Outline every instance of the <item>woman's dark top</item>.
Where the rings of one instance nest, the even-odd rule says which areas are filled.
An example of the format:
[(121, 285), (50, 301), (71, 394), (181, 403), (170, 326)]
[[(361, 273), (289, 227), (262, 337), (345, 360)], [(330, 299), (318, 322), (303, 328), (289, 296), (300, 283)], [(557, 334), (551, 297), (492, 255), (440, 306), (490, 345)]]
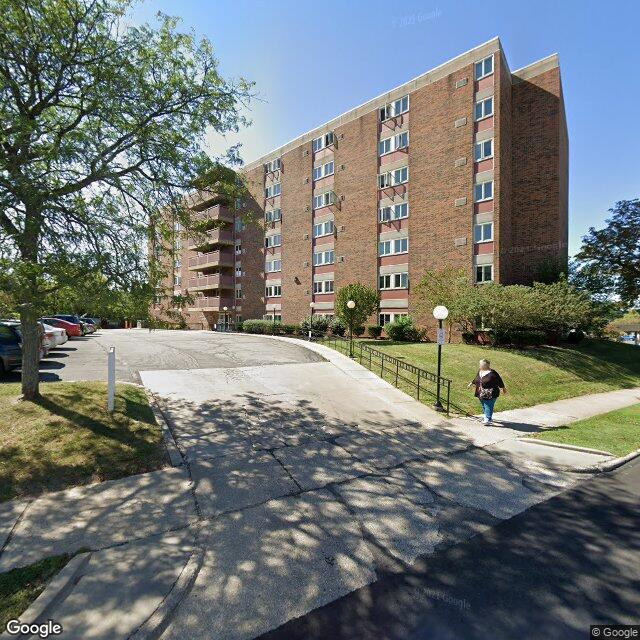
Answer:
[(475, 397), (479, 397), (479, 392), (480, 386), (493, 389), (493, 398), (497, 398), (500, 394), (500, 389), (505, 387), (502, 379), (498, 373), (491, 368), (488, 373), (481, 378), (479, 371), (472, 383), (475, 385)]

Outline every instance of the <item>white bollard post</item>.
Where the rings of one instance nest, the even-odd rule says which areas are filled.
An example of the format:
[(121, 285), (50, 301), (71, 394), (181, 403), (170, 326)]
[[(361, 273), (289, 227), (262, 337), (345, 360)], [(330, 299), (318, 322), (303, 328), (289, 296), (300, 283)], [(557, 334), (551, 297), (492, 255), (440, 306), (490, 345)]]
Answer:
[(108, 412), (113, 413), (115, 406), (115, 378), (116, 370), (115, 349), (112, 345), (109, 350), (108, 355)]

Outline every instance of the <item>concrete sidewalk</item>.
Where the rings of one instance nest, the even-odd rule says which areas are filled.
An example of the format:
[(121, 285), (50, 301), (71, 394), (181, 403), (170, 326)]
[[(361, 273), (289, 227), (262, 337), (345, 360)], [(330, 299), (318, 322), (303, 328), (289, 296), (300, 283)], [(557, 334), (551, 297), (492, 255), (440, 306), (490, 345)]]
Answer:
[[(141, 371), (143, 384), (160, 399), (161, 408), (186, 462), (185, 466), (45, 495), (34, 500), (0, 505), (0, 571), (28, 564), (52, 554), (89, 549), (93, 555), (81, 580), (46, 615), (67, 622), (62, 638), (125, 639), (159, 611), (193, 552), (197, 533), (203, 563), (190, 591), (185, 590), (163, 638), (208, 638), (249, 639), (369, 583), (386, 572), (395, 571), (492, 526), (584, 480), (565, 467), (566, 460), (580, 467), (601, 460), (603, 456), (544, 447), (544, 451), (518, 446), (522, 431), (514, 428), (484, 427), (475, 420), (448, 420), (333, 349), (296, 340), (268, 338), (302, 346), (323, 357), (271, 364), (195, 369)], [(256, 352), (256, 338), (238, 337), (235, 350)], [(219, 339), (209, 333), (202, 340)]]
[(640, 388), (631, 388), (602, 393), (592, 394), (541, 404), (526, 408), (503, 411), (499, 411), (494, 414), (494, 422), (501, 426), (520, 431), (538, 431), (542, 429), (563, 426), (584, 419), (640, 403)]

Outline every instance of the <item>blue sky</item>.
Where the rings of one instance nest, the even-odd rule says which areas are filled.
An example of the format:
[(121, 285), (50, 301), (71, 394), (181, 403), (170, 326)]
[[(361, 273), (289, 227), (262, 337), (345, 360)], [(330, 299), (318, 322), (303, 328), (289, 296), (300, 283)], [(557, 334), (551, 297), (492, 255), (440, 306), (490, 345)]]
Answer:
[(569, 131), (570, 151), (570, 253), (576, 252), (589, 226), (601, 226), (615, 200), (640, 197), (640, 56), (637, 31), (640, 20), (640, 2), (542, 1), (379, 2), (316, 0), (274, 1), (222, 0), (148, 0), (136, 10), (136, 20), (151, 19), (157, 11), (182, 17), (184, 26), (212, 40), (224, 75), (255, 80), (260, 99), (251, 106), (252, 127), (237, 137), (212, 140), (214, 150), (239, 141), (243, 144), (242, 157), (248, 162), (353, 107), (388, 90), (497, 35), (501, 38), (512, 71), (555, 52), (559, 53)]

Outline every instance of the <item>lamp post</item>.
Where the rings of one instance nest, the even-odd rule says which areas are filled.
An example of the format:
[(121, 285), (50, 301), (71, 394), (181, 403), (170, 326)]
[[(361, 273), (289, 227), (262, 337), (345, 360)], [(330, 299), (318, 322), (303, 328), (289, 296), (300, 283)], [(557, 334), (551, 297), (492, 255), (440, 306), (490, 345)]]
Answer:
[(223, 330), (226, 332), (228, 328), (228, 316), (227, 318), (228, 307), (224, 305), (223, 310), (224, 314), (223, 319), (224, 321), (223, 326)]
[(311, 301), (309, 305), (310, 307), (310, 312), (309, 333), (309, 341), (313, 340), (312, 339), (312, 328), (313, 316), (314, 306), (315, 306), (313, 301)]
[(349, 316), (349, 326), (350, 338), (349, 355), (350, 359), (354, 357), (353, 352), (353, 316), (352, 312), (356, 305), (355, 301), (349, 300), (347, 303), (347, 307), (350, 311)]
[(437, 411), (444, 411), (440, 398), (441, 376), (441, 356), (442, 344), (444, 344), (444, 335), (443, 322), (448, 316), (448, 310), (445, 306), (439, 305), (433, 309), (433, 317), (438, 320), (438, 334), (437, 338), (438, 348), (437, 375), (437, 392), (436, 401), (433, 408)]

